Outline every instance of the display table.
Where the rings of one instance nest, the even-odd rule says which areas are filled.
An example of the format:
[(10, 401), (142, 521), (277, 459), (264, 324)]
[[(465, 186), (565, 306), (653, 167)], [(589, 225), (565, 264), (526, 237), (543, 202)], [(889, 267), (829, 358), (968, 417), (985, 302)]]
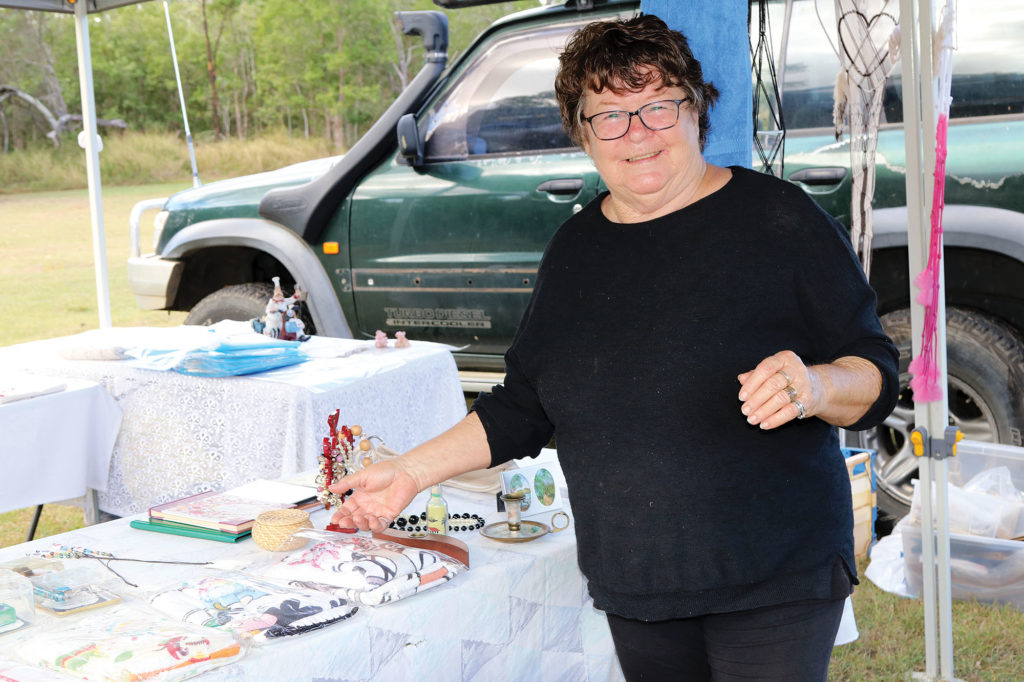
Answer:
[[(413, 680), (622, 680), (604, 615), (593, 608), (576, 562), (575, 537), (571, 528), (527, 543), (505, 544), (485, 538), (477, 532), (457, 533), (470, 547), (470, 570), (441, 586), (394, 603), (363, 608), (350, 619), (321, 630), (250, 649), (237, 663), (211, 671), (198, 680), (311, 680), (397, 682)], [(13, 547), (0, 549), (0, 562), (20, 557), (36, 548), (45, 549), (57, 543), (107, 551), (124, 557), (200, 561), (260, 552), (251, 539), (235, 545), (141, 531), (128, 527), (129, 518)], [(112, 566), (140, 589), (123, 587), (123, 596), (144, 601), (147, 593), (209, 569), (189, 566), (113, 562)], [(493, 496), (445, 489), (450, 511), (479, 513), (492, 522), (505, 517), (495, 512)], [(323, 527), (329, 514), (323, 511), (314, 515), (314, 526)], [(0, 637), (0, 657), (11, 656), (3, 653), (4, 640)], [(5, 663), (0, 660), (0, 675), (4, 675)]]
[[(141, 368), (126, 360), (94, 358), (119, 357), (124, 349), (165, 341), (175, 335), (188, 335), (205, 328), (183, 327), (175, 328), (117, 328), (0, 348), (0, 364), (43, 376), (82, 378), (98, 382), (111, 394), (123, 412), (122, 428), (115, 444), (105, 485), (98, 485), (100, 509), (122, 517), (144, 511), (152, 505), (205, 490), (228, 489), (257, 478), (279, 478), (315, 468), (329, 413), (340, 408), (340, 424), (361, 424), (369, 435), (379, 435), (393, 450), (402, 451), (440, 433), (466, 415), (466, 406), (454, 361), (447, 346), (413, 341), (412, 348), (374, 348), (372, 342), (314, 337), (307, 345), (316, 358), (301, 364), (259, 374), (210, 378)], [(56, 423), (50, 431), (59, 438), (61, 427)], [(40, 449), (37, 459), (48, 451)]]
[(82, 496), (90, 489), (105, 491), (107, 486), (107, 474), (122, 415), (121, 410), (103, 386), (91, 381), (76, 379), (67, 381), (65, 390), (0, 405), (0, 430), (4, 442), (0, 448), (0, 466), (3, 472), (0, 496), (0, 513)]

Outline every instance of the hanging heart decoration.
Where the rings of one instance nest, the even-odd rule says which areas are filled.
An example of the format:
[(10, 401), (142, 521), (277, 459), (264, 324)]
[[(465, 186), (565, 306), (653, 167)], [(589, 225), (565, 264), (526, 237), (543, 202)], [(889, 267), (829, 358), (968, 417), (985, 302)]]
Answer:
[(883, 11), (870, 17), (858, 10), (851, 10), (842, 14), (838, 22), (839, 43), (852, 70), (852, 74), (860, 77), (858, 85), (863, 85), (863, 81), (877, 82), (883, 79), (891, 69), (889, 41), (897, 27), (898, 19), (890, 13)]

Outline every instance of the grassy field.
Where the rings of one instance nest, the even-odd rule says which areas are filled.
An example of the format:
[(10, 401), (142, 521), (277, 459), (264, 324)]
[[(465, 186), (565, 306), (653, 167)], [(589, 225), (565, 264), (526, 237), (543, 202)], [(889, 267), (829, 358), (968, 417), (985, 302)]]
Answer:
[[(0, 327), (0, 346), (80, 332), (98, 327), (98, 309), (88, 194), (85, 189), (0, 196), (0, 251), (3, 255), (0, 270), (0, 291), (17, 299), (18, 305)], [(129, 255), (128, 219), (132, 206), (139, 200), (164, 196), (189, 186), (186, 182), (129, 188), (117, 187), (103, 189), (103, 207), (112, 322), (116, 326), (154, 326), (179, 324), (184, 318), (184, 314), (161, 311), (139, 311), (128, 286), (126, 262)], [(151, 224), (153, 217), (144, 215), (144, 224)], [(143, 245), (151, 232), (144, 231)]]
[[(19, 301), (0, 328), (0, 346), (74, 333), (98, 327), (87, 194), (84, 189), (7, 195), (0, 195), (0, 290)], [(853, 598), (860, 640), (834, 650), (829, 680), (906, 680), (910, 671), (924, 671), (923, 609), (920, 601), (890, 595), (863, 578)], [(1024, 614), (1012, 608), (965, 602), (954, 603), (954, 647), (957, 677), (971, 682), (1024, 680)], [(113, 324), (120, 326), (170, 326), (182, 323), (184, 313), (139, 312), (127, 285), (125, 262), (129, 254), (128, 217), (132, 205), (138, 200), (162, 196), (188, 186), (188, 179), (168, 184), (107, 188), (103, 194)], [(82, 524), (82, 511), (74, 506), (46, 505), (37, 538), (73, 529)], [(23, 541), (33, 510), (25, 509), (0, 515), (0, 547)], [(861, 574), (868, 563), (862, 559)]]

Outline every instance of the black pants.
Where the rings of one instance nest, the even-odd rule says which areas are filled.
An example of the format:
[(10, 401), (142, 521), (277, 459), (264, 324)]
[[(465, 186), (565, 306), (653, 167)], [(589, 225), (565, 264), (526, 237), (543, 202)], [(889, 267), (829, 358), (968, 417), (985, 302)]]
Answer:
[(631, 682), (669, 680), (675, 682), (744, 680), (777, 680), (789, 682), (822, 682), (826, 680), (832, 648), (840, 625), (845, 599), (784, 604), (745, 611), (655, 622), (643, 622), (608, 614), (608, 622), (624, 677)]

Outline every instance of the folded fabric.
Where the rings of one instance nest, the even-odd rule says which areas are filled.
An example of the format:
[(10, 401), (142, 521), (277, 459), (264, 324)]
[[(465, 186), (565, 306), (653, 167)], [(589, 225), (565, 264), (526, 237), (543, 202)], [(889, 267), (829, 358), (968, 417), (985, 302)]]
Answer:
[(232, 634), (177, 622), (129, 606), (122, 606), (96, 612), (89, 617), (72, 621), (57, 621), (39, 626), (17, 646), (16, 652), (25, 662), (48, 670), (60, 672), (91, 680), (180, 680), (200, 674), (213, 667), (233, 662), (243, 653), (243, 648)]
[(310, 359), (297, 341), (278, 340), (250, 331), (241, 333), (236, 329), (215, 326), (198, 331), (191, 329), (182, 334), (168, 334), (165, 339), (154, 339), (145, 345), (133, 347), (126, 354), (135, 359), (134, 364), (140, 367), (162, 371), (172, 370), (189, 375), (213, 377), (251, 374), (300, 363)]
[(340, 597), (252, 577), (239, 573), (224, 573), (219, 575), (186, 582), (176, 587), (164, 590), (151, 597), (150, 604), (161, 613), (180, 621), (230, 631), (257, 644), (320, 629), (348, 618), (359, 608)]
[(317, 531), (300, 532), (318, 540), (312, 547), (294, 553), (264, 570), (261, 575), (277, 580), (287, 580), (291, 584), (317, 589), (326, 589), (337, 595), (362, 604), (373, 606), (399, 600), (447, 582), (466, 568), (460, 563), (443, 554), (424, 549), (409, 547), (376, 538)]

